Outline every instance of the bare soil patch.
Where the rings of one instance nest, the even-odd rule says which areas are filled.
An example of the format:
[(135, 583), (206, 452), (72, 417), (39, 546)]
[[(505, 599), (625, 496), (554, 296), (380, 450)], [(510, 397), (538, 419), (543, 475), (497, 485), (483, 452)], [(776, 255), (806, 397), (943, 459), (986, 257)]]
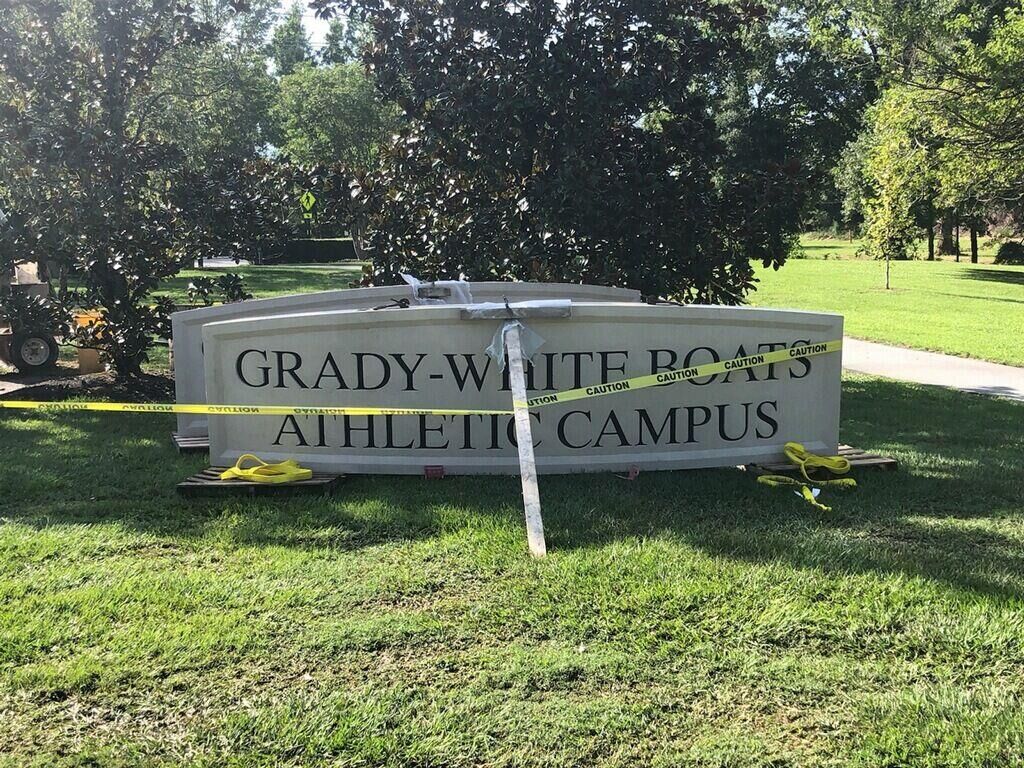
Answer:
[(128, 402), (172, 402), (174, 397), (174, 381), (172, 376), (165, 374), (147, 374), (129, 379), (119, 379), (107, 372), (84, 375), (63, 375), (58, 374), (43, 380), (36, 380), (30, 385), (16, 390), (16, 399), (23, 400), (56, 401), (80, 397)]

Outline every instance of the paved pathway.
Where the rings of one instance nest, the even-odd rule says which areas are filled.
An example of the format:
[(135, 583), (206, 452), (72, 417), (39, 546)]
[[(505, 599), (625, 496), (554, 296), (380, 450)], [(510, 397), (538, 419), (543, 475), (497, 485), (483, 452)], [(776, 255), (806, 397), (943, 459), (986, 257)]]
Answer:
[(25, 386), (24, 384), (8, 381), (0, 380), (0, 398), (6, 397), (8, 395)]
[[(204, 260), (204, 268), (228, 268), (240, 266), (249, 266), (250, 262), (243, 259), (237, 262), (232, 259), (215, 257), (213, 258), (208, 258)], [(194, 262), (193, 264), (194, 268), (198, 262)]]
[(923, 384), (944, 386), (970, 392), (993, 395), (1024, 401), (1024, 368), (1003, 365), (971, 359), (910, 349), (854, 339), (845, 337), (843, 349), (843, 367), (849, 370)]
[[(362, 267), (362, 263), (354, 261), (345, 261), (341, 262), (315, 263), (296, 263), (257, 265), (257, 268), (295, 268), (319, 270), (348, 271), (359, 271)], [(233, 259), (223, 258), (207, 258), (204, 262), (204, 268), (232, 268), (240, 266), (252, 266), (250, 262), (243, 259), (236, 263)]]

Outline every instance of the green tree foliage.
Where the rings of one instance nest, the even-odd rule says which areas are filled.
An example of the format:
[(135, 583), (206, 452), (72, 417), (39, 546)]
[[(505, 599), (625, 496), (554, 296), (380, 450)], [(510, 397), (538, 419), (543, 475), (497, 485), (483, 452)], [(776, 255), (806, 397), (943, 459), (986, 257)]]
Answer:
[(954, 215), (970, 227), (976, 259), (976, 236), (987, 213), (1007, 209), (1024, 221), (1024, 167), (1019, 160), (1024, 144), (1024, 3), (966, 0), (926, 0), (910, 4), (886, 0), (861, 0), (842, 12), (824, 3), (815, 17), (819, 33), (848, 46), (863, 43), (872, 51), (879, 79), (885, 90), (878, 104), (867, 112), (863, 136), (848, 147), (840, 175), (850, 209), (860, 207), (868, 221), (867, 237), (874, 254), (900, 258), (923, 225), (930, 234), (940, 212), (944, 212), (944, 236), (951, 233)]
[(154, 130), (181, 149), (189, 163), (202, 166), (217, 159), (235, 158), (239, 163), (254, 158), (259, 150), (273, 140), (273, 125), (269, 116), (277, 85), (267, 71), (265, 59), (259, 51), (241, 50), (224, 42), (217, 42), (176, 52), (174, 58), (155, 72), (155, 85), (163, 95), (150, 118)]
[(360, 64), (349, 63), (315, 67), (303, 64), (281, 79), (277, 100), (273, 108), (273, 116), (278, 125), (279, 148), (286, 157), (297, 163), (328, 166), (339, 161), (350, 167), (367, 168), (372, 164), (381, 143), (395, 126), (394, 109), (384, 106), (376, 93), (373, 81)]
[(266, 73), (265, 40), (277, 6), (276, 0), (197, 0), (195, 4), (165, 0), (54, 0), (9, 4), (0, 14), (3, 84), (0, 88), (0, 188), (12, 221), (0, 238), (0, 260), (44, 260), (81, 272), (85, 287), (84, 300), (104, 307), (103, 331), (85, 340), (104, 349), (120, 373), (137, 374), (153, 335), (166, 334), (167, 303), (153, 300), (149, 292), (193, 258), (231, 252), (230, 228), (207, 226), (229, 190), (219, 184), (225, 166), (251, 162), (265, 139), (273, 81)]
[(816, 212), (825, 213), (833, 223), (840, 218), (842, 200), (835, 187), (834, 171), (845, 145), (861, 128), (864, 110), (877, 95), (874, 70), (865, 50), (837, 55), (812, 33), (812, 20), (797, 7), (785, 7), (771, 15), (768, 35), (760, 28), (751, 29), (743, 40), (751, 55), (750, 70), (741, 82), (749, 86), (735, 91), (728, 108), (744, 110), (762, 133), (754, 143), (735, 147), (736, 153), (760, 153), (765, 145), (773, 143), (796, 148), (806, 192), (801, 221), (805, 223)]
[(290, 7), (279, 25), (274, 29), (269, 46), (269, 53), (274, 65), (276, 74), (281, 77), (291, 74), (300, 64), (313, 61), (313, 52), (302, 19), (304, 5), (297, 0)]
[(750, 258), (780, 266), (786, 257), (825, 148), (817, 143), (838, 129), (831, 98), (811, 60), (790, 48), (780, 14), (760, 3), (682, 5), (650, 0), (490, 3), (483, 0), (454, 0), (441, 5), (423, 0), (316, 1), (321, 8), (337, 7), (371, 27), (373, 42), (365, 54), (385, 98), (400, 105), (406, 119), (381, 168), (357, 187), (372, 224), (368, 240), (378, 280), (394, 280), (404, 269), (433, 277), (465, 275), (473, 278), (570, 280), (635, 286), (646, 293), (691, 301), (739, 302), (754, 283)]
[(946, 160), (947, 188), (960, 190), (960, 199), (966, 203), (1014, 201), (1020, 213), (1024, 206), (1024, 164), (1020, 161), (1024, 152), (1024, 4), (1018, 0), (1007, 7), (983, 13), (976, 9), (967, 9), (947, 22), (949, 42), (931, 48), (923, 72), (915, 83), (950, 149)]
[(838, 191), (842, 199), (840, 213), (837, 221), (850, 230), (859, 229), (864, 220), (865, 201), (871, 192), (870, 183), (864, 171), (866, 164), (866, 155), (870, 148), (868, 131), (864, 131), (846, 145), (841, 152), (839, 160), (832, 173)]
[(901, 259), (910, 258), (910, 250), (920, 233), (914, 215), (916, 207), (934, 200), (936, 181), (936, 139), (931, 121), (918, 105), (915, 92), (905, 88), (891, 88), (869, 112), (870, 131), (861, 141), (867, 146), (863, 159), (866, 178), (864, 208), (867, 223), (866, 244), (869, 253), (875, 256)]
[(202, 0), (196, 6), (196, 17), (219, 32), (216, 39), (203, 46), (190, 46), (174, 52), (155, 72), (153, 90), (162, 96), (154, 104), (152, 122), (159, 133), (181, 148), (190, 164), (202, 166), (210, 162), (233, 158), (240, 163), (251, 159), (274, 138), (269, 113), (276, 91), (276, 83), (267, 71), (266, 56), (267, 39), (277, 8), (276, 0), (252, 0), (242, 3), (225, 0)]
[(245, 288), (242, 278), (234, 273), (225, 273), (215, 278), (209, 277), (194, 278), (187, 286), (187, 295), (189, 302), (194, 305), (212, 306), (218, 299), (223, 303), (234, 303), (254, 298)]
[(63, 258), (81, 268), (88, 292), (103, 309), (104, 344), (118, 373), (137, 375), (153, 336), (165, 332), (167, 303), (151, 299), (151, 290), (180, 267), (170, 251), (181, 211), (168, 200), (167, 189), (173, 182), (167, 172), (181, 156), (177, 148), (155, 136), (147, 119), (149, 106), (158, 95), (152, 90), (154, 69), (177, 51), (210, 40), (212, 29), (196, 22), (187, 3), (175, 0), (28, 0), (7, 5), (0, 20), (0, 182), (15, 213), (13, 226), (6, 232), (5, 247), (22, 258)]
[(370, 33), (367, 25), (356, 20), (336, 17), (330, 21), (324, 44), (319, 53), (320, 60), (326, 64), (354, 63), (360, 59), (362, 51), (370, 42)]
[(193, 0), (196, 18), (220, 31), (220, 41), (239, 51), (256, 51), (265, 52), (268, 38), (279, 9), (279, 0)]
[(212, 164), (202, 170), (190, 169), (183, 175), (183, 182), (175, 187), (172, 200), (184, 213), (190, 228), (181, 242), (189, 258), (208, 258), (214, 256), (255, 261), (274, 258), (284, 252), (287, 242), (304, 230), (307, 224), (297, 200), (305, 190), (311, 191), (316, 196), (315, 223), (320, 231), (361, 233), (365, 226), (360, 203), (351, 193), (356, 178), (342, 165), (301, 166), (279, 160), (258, 159), (240, 165), (230, 161)]
[(999, 264), (1019, 264), (1024, 265), (1024, 244), (1016, 242), (1005, 242), (1000, 245), (994, 263)]

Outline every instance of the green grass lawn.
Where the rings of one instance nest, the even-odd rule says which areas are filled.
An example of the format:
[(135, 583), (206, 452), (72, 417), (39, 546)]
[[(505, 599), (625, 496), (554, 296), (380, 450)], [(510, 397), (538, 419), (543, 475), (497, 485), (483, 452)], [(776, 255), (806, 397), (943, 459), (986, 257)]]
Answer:
[(865, 472), (856, 491), (828, 493), (834, 512), (818, 512), (785, 490), (767, 489), (734, 470), (645, 473), (632, 484), (608, 475), (541, 478), (544, 513), (552, 555), (539, 563), (526, 556), (518, 478), (349, 478), (332, 499), (180, 501), (172, 485), (204, 464), (205, 457), (179, 457), (169, 445), (172, 420), (164, 416), (2, 413), (0, 425), (0, 765), (667, 766), (997, 766), (1015, 764), (1024, 751), (1024, 405), (857, 376), (845, 382), (842, 438), (899, 458), (899, 472)]
[(960, 264), (950, 261), (907, 261), (891, 263), (891, 290), (885, 290), (885, 262), (839, 258), (790, 259), (779, 271), (758, 268), (759, 288), (748, 297), (752, 305), (838, 312), (844, 314), (846, 334), (864, 339), (1015, 365), (1024, 365), (1024, 267)]
[(177, 304), (188, 304), (187, 287), (189, 282), (197, 277), (215, 278), (224, 273), (238, 273), (243, 279), (247, 290), (257, 298), (269, 298), (283, 295), (342, 289), (348, 288), (361, 277), (362, 263), (345, 263), (320, 267), (298, 266), (236, 266), (228, 268), (207, 268), (202, 270), (192, 269), (184, 270), (175, 277), (165, 282), (160, 294), (171, 296)]
[[(839, 258), (843, 259), (862, 258), (860, 251), (862, 243), (861, 238), (825, 237), (811, 233), (800, 237), (800, 246), (804, 258)], [(998, 243), (983, 235), (979, 240), (979, 259), (981, 263), (990, 264), (996, 255)], [(923, 238), (916, 241), (913, 247), (913, 253), (916, 259), (927, 259), (927, 241)], [(961, 242), (961, 263), (970, 259), (969, 242), (966, 238)], [(954, 256), (942, 255), (939, 259), (956, 261)]]

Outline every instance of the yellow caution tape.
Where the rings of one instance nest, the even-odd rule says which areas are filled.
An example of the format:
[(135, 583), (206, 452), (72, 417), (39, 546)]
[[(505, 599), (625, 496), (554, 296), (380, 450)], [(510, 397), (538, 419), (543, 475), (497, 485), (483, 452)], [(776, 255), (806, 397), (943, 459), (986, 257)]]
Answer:
[[(15, 400), (0, 400), (0, 408), (41, 410), (47, 412), (90, 411), (223, 415), (365, 416), (373, 415), (511, 415), (514, 411), (493, 409), (405, 408), (362, 406), (316, 406), (132, 403), (104, 402), (58, 402)], [(842, 349), (842, 340), (806, 344), (788, 349), (746, 356), (612, 382), (529, 398), (526, 402), (513, 402), (514, 407), (536, 408), (559, 403), (587, 399), (701, 378), (831, 353)]]
[[(220, 474), (220, 480), (236, 479), (267, 484), (279, 484), (311, 479), (313, 474), (311, 469), (301, 467), (295, 460), (289, 459), (279, 463), (268, 463), (253, 454), (244, 454), (239, 457), (234, 466), (229, 468)], [(247, 467), (243, 466), (250, 462), (254, 462), (257, 466)]]
[(638, 377), (529, 398), (525, 403), (515, 402), (513, 406), (534, 408), (553, 404), (597, 397), (701, 378), (708, 376), (831, 353), (842, 349), (842, 339), (809, 344), (778, 351), (757, 354), (680, 369), (666, 371)]
[(85, 411), (223, 415), (286, 415), (309, 416), (388, 415), (512, 415), (512, 410), (458, 409), (431, 408), (427, 409), (370, 407), (292, 406), (183, 404), (99, 402), (94, 401), (78, 402), (60, 402), (0, 400), (0, 408), (40, 410), (48, 412)]

